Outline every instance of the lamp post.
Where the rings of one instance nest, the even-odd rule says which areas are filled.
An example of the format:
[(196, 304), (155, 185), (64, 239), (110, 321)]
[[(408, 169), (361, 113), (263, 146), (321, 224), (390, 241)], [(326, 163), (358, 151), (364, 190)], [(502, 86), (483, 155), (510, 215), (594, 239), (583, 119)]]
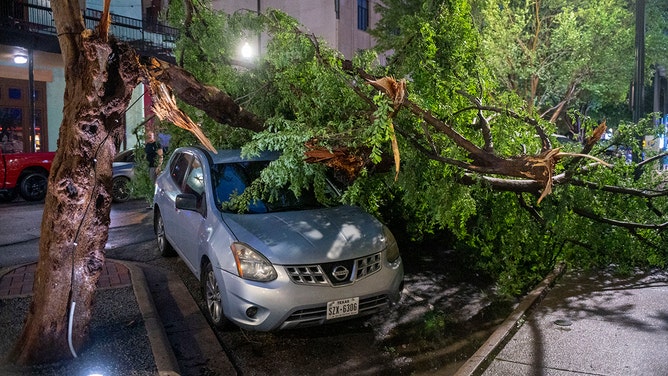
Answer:
[(29, 77), (29, 108), (30, 130), (30, 152), (37, 152), (37, 148), (36, 113), (35, 104), (36, 98), (35, 91), (34, 68), (34, 57), (33, 50), (31, 47), (28, 51)]

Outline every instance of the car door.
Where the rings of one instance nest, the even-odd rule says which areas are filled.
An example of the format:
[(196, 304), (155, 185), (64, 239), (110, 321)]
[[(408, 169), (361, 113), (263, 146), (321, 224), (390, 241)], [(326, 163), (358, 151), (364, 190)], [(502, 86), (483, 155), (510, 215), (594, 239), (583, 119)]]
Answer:
[(187, 154), (188, 166), (183, 177), (180, 189), (181, 193), (195, 196), (197, 204), (196, 210), (175, 209), (173, 217), (174, 221), (174, 230), (171, 236), (173, 240), (183, 256), (184, 260), (188, 263), (192, 270), (198, 270), (199, 263), (199, 259), (202, 249), (206, 244), (206, 233), (204, 230), (207, 212), (206, 197), (205, 193), (206, 185), (205, 181), (202, 161), (195, 155)]
[(171, 244), (180, 252), (182, 251), (181, 246), (178, 242), (176, 236), (178, 233), (179, 224), (176, 214), (175, 202), (176, 196), (182, 193), (183, 181), (188, 170), (192, 156), (190, 153), (180, 152), (176, 152), (170, 160), (168, 168), (169, 175), (164, 175), (159, 176), (156, 182), (156, 190), (154, 199), (159, 208), (165, 229), (165, 233)]

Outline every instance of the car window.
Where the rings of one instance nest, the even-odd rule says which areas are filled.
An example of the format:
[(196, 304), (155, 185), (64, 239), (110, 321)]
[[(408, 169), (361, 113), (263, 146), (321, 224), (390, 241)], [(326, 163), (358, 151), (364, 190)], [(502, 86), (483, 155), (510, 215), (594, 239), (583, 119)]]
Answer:
[(186, 153), (180, 153), (174, 157), (172, 164), (170, 167), (170, 175), (173, 181), (177, 186), (182, 187), (183, 185), (183, 181), (188, 170), (189, 163), (192, 158), (192, 156)]
[(204, 180), (203, 172), (201, 164), (197, 158), (193, 158), (193, 162), (189, 172), (188, 177), (185, 181), (185, 189), (186, 193), (193, 193), (200, 196), (203, 195), (205, 187)]

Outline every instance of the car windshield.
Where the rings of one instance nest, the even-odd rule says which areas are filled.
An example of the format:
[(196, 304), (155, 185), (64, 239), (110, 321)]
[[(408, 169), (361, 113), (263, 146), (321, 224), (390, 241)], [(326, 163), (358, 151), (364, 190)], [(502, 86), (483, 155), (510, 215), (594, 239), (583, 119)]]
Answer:
[[(262, 170), (268, 165), (269, 161), (254, 161), (225, 164), (218, 164), (213, 166), (212, 171), (213, 188), (217, 207), (220, 211), (233, 212), (241, 211), (235, 201), (255, 179), (259, 177)], [(251, 200), (247, 206), (245, 212), (250, 213), (262, 213), (293, 210), (302, 210), (322, 207), (312, 191), (305, 191), (298, 198), (288, 189), (280, 189), (272, 200)]]

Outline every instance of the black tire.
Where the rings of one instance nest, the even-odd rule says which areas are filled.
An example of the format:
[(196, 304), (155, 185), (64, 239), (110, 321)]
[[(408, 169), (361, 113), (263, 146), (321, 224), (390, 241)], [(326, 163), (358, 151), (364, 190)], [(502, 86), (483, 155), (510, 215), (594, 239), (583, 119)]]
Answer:
[(126, 202), (130, 199), (131, 193), (129, 184), (131, 180), (124, 176), (119, 176), (112, 179), (112, 189), (111, 193), (113, 201), (119, 203)]
[(41, 172), (30, 172), (22, 175), (18, 183), (19, 195), (26, 201), (39, 201), (44, 199), (46, 195), (47, 185), (47, 175)]
[(204, 299), (205, 307), (205, 314), (212, 325), (217, 328), (222, 329), (228, 326), (228, 321), (225, 316), (221, 296), (221, 292), (210, 262), (206, 261), (203, 266), (200, 279), (201, 291)]
[(156, 210), (155, 215), (155, 231), (157, 238), (158, 247), (160, 254), (164, 257), (171, 257), (176, 255), (175, 250), (169, 242), (165, 235), (165, 230), (163, 220), (161, 216), (159, 211)]

